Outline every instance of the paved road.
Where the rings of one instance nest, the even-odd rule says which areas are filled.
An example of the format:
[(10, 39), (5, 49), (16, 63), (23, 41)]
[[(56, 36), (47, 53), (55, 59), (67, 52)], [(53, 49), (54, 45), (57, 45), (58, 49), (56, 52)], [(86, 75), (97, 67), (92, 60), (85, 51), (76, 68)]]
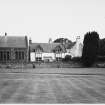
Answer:
[[(27, 71), (29, 72), (25, 72), (19, 73), (21, 72), (16, 73), (8, 72), (10, 73), (5, 72), (0, 73), (0, 103), (105, 103), (105, 75), (104, 77), (105, 72), (104, 69), (80, 69), (75, 68), (71, 69), (59, 69), (57, 72), (57, 69), (36, 69), (36, 71), (30, 70)], [(81, 71), (85, 70), (84, 71), (84, 72)], [(49, 70), (50, 72), (47, 71)]]

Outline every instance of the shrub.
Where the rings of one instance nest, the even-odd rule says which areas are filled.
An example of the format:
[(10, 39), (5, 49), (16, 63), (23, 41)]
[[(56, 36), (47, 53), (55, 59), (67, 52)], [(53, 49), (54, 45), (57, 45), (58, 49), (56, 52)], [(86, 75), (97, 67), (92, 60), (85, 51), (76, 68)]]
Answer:
[(81, 57), (73, 57), (72, 60), (73, 61), (77, 62), (81, 62)]
[(64, 59), (62, 59), (62, 61), (67, 62), (71, 61), (71, 56), (70, 55), (66, 55)]

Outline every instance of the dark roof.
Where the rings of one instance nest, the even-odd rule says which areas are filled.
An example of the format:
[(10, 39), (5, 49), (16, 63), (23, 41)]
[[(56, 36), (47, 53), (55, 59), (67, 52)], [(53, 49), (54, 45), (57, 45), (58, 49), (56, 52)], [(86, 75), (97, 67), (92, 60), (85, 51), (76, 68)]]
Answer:
[(0, 36), (0, 48), (27, 48), (28, 46), (28, 44), (27, 41), (28, 43), (27, 38), (26, 36)]
[(39, 45), (42, 47), (43, 51), (44, 52), (49, 53), (53, 52), (53, 51), (57, 46), (61, 46), (61, 49), (62, 47), (64, 51), (64, 49), (63, 45), (60, 44), (62, 43), (33, 43), (31, 44), (30, 45), (30, 51), (32, 51), (37, 48), (38, 44)]
[(66, 49), (71, 49), (76, 43), (77, 42), (73, 42), (69, 44), (67, 44), (67, 45), (66, 47), (65, 45)]

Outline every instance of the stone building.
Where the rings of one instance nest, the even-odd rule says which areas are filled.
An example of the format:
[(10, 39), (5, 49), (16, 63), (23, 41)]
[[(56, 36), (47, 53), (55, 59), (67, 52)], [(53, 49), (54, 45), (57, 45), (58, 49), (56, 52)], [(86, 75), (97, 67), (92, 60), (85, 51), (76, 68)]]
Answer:
[(28, 62), (28, 41), (27, 36), (7, 36), (7, 34), (4, 35), (6, 36), (0, 36), (0, 63), (24, 63)]

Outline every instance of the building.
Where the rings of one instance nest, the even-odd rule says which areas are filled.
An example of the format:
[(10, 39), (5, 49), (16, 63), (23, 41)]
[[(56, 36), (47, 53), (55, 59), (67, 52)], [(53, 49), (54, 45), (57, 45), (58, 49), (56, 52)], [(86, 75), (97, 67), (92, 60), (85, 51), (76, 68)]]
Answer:
[(31, 39), (30, 41), (29, 39), (29, 51), (30, 61), (33, 62), (37, 62), (42, 61), (46, 62), (46, 61), (50, 62), (54, 61), (58, 61), (62, 60), (62, 57), (63, 59), (66, 52), (66, 50), (62, 44), (58, 43), (52, 43), (52, 41), (50, 41), (47, 43), (32, 43)]
[(77, 57), (81, 57), (82, 55), (82, 50), (83, 46), (81, 42), (80, 43), (80, 38), (78, 35), (75, 42), (73, 42), (67, 46), (63, 45), (65, 44), (57, 43), (53, 43), (51, 39), (50, 39), (48, 43), (32, 43), (32, 41), (30, 38), (29, 43), (29, 61), (33, 62), (48, 61), (50, 62), (55, 61), (61, 61), (63, 57), (64, 58), (66, 55), (70, 55), (71, 57), (72, 58)]
[(71, 56), (71, 58), (77, 57), (81, 57), (82, 55), (82, 50), (83, 46), (81, 42), (80, 41), (80, 36), (77, 36), (76, 41), (74, 42), (69, 46), (68, 47), (66, 50), (68, 52), (66, 54)]
[(6, 36), (0, 36), (0, 63), (26, 63), (28, 60), (28, 41), (27, 36), (7, 36), (6, 32), (5, 35)]

